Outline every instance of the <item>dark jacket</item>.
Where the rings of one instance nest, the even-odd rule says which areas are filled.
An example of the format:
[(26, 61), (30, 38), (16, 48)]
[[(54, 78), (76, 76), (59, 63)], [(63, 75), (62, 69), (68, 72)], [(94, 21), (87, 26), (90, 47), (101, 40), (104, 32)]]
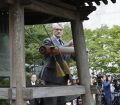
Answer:
[[(39, 103), (41, 103), (41, 99), (37, 98), (33, 98), (35, 99), (31, 99), (29, 100), (30, 104), (28, 105), (43, 105)], [(39, 87), (40, 85), (37, 80), (35, 83), (35, 86), (34, 84), (33, 86), (30, 80), (27, 84), (27, 87)]]
[(112, 105), (112, 100), (110, 87), (111, 82), (109, 81), (104, 81), (103, 83), (103, 87), (105, 95), (105, 105)]
[[(70, 55), (66, 54), (65, 55), (61, 54), (63, 55), (57, 55), (54, 57), (55, 56), (45, 55), (45, 63), (43, 72), (42, 76), (42, 80), (43, 80), (50, 83), (62, 85), (66, 85), (67, 83), (67, 79), (68, 81), (69, 76), (67, 75), (63, 77), (57, 77), (56, 70), (56, 60), (60, 65), (63, 70), (63, 61), (62, 63), (63, 59), (68, 62), (69, 62), (70, 58)], [(50, 37), (52, 38), (48, 38), (43, 41), (44, 46), (45, 45), (52, 46), (56, 46), (60, 47), (61, 46), (67, 46), (65, 44), (62, 40), (62, 43), (64, 43), (64, 45), (61, 45), (55, 37)]]
[(115, 92), (119, 92), (120, 90), (120, 84), (116, 84), (118, 83), (114, 84), (115, 90)]
[(26, 83), (26, 87), (39, 87), (40, 85), (38, 80), (37, 82), (36, 80), (35, 85), (32, 85), (31, 81), (29, 81)]

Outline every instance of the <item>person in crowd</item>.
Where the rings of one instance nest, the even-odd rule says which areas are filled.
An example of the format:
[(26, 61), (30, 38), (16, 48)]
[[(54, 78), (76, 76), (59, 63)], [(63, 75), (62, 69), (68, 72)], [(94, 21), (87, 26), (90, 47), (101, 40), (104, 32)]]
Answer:
[[(32, 74), (31, 76), (31, 80), (27, 83), (27, 87), (36, 87), (40, 86), (39, 82), (37, 80), (37, 75), (36, 74)], [(33, 99), (31, 99), (27, 101), (27, 105), (43, 105), (42, 102), (43, 104), (43, 99), (41, 102), (41, 99), (35, 98)]]
[(75, 76), (73, 76), (72, 80), (73, 78), (72, 83), (74, 85), (78, 85), (77, 80), (78, 82), (78, 78)]
[(97, 85), (97, 82), (95, 77), (90, 78), (92, 79), (91, 84), (93, 85)]
[(35, 74), (31, 74), (30, 82), (29, 80), (27, 83), (27, 87), (35, 87), (39, 86), (39, 84), (37, 80), (37, 75)]
[(77, 85), (81, 85), (80, 84), (79, 78), (77, 80), (76, 79)]
[(118, 79), (119, 80), (116, 79), (112, 82), (114, 83), (115, 91), (115, 92), (119, 92), (120, 90), (120, 80)]
[(120, 79), (118, 79), (117, 84), (118, 88), (118, 92), (120, 92)]
[(111, 92), (111, 83), (112, 79), (111, 76), (108, 76), (104, 75), (102, 81), (103, 81), (102, 84), (103, 89), (105, 98), (105, 105), (112, 105), (112, 101)]
[[(67, 85), (68, 80), (71, 80), (71, 74), (66, 74), (64, 68), (63, 61), (66, 61), (68, 63), (70, 60), (70, 55), (68, 54), (61, 54), (61, 53), (57, 55), (56, 54), (55, 52), (54, 54), (54, 49), (52, 53), (53, 54), (45, 54), (44, 56), (45, 60), (45, 64), (42, 75), (41, 74), (41, 79), (45, 81), (45, 85), (48, 86), (63, 85)], [(64, 30), (64, 26), (60, 23), (54, 23), (53, 25), (52, 23), (53, 33), (52, 37), (50, 37), (46, 38), (43, 42), (43, 45), (48, 46), (52, 46), (56, 47), (54, 46), (61, 47), (68, 47), (72, 45), (73, 43), (73, 41), (71, 41), (67, 43), (65, 43), (62, 39), (63, 32)], [(64, 105), (65, 103), (65, 97), (61, 97), (63, 96), (59, 97), (56, 97), (44, 98), (44, 105)]]
[(73, 85), (72, 84), (71, 80), (68, 80), (67, 85), (69, 86)]

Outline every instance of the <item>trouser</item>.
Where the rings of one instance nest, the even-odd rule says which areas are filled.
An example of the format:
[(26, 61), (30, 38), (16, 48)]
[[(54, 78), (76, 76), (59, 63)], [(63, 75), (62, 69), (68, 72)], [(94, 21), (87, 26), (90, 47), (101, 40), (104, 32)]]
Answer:
[(59, 97), (54, 97), (44, 98), (44, 105), (65, 105), (65, 97), (63, 96)]
[(106, 97), (105, 95), (105, 105), (112, 105), (112, 101), (111, 97)]
[[(66, 99), (66, 97), (64, 96), (61, 96), (57, 97), (50, 97), (42, 99), (45, 101), (43, 101), (44, 105), (65, 105)], [(47, 82), (44, 83), (48, 86), (54, 85), (55, 86), (60, 86), (57, 84)]]

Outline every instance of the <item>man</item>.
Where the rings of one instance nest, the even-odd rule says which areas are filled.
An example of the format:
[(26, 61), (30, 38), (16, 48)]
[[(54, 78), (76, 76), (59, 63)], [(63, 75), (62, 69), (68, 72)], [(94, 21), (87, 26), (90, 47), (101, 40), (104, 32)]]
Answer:
[[(39, 85), (39, 83), (37, 81), (37, 75), (36, 74), (32, 74), (31, 76), (31, 80), (28, 84), (27, 82), (27, 87), (38, 87)], [(40, 99), (29, 99), (31, 100), (27, 101), (27, 105), (40, 105)]]
[(30, 80), (27, 84), (27, 87), (37, 87), (39, 85), (37, 81), (37, 75), (36, 74), (32, 74)]
[[(55, 85), (53, 86), (58, 85), (67, 85), (68, 78), (69, 80), (71, 76), (70, 74), (65, 74), (65, 76), (57, 76), (57, 69), (59, 68), (56, 68), (56, 62), (60, 65), (61, 69), (63, 72), (64, 74), (63, 60), (67, 61), (68, 63), (70, 59), (70, 55), (66, 54), (64, 54), (54, 55), (54, 51), (52, 55), (46, 54), (45, 57), (45, 65), (44, 70), (42, 76), (42, 80), (44, 80), (46, 85), (48, 86)], [(53, 30), (53, 36), (49, 38), (46, 38), (43, 42), (44, 45), (49, 46), (55, 46), (62, 47), (60, 46), (66, 47), (70, 46), (74, 43), (71, 41), (69, 43), (65, 44), (65, 43), (61, 38), (63, 34), (64, 28), (62, 24), (58, 23), (54, 23), (52, 26)], [(44, 101), (44, 105), (64, 105), (65, 103), (65, 97), (52, 97), (50, 98), (45, 98)]]
[(105, 101), (105, 105), (112, 105), (112, 99), (111, 94), (112, 96), (111, 89), (111, 83), (112, 79), (111, 76), (108, 76), (104, 75), (102, 80), (103, 82), (102, 83), (104, 94)]

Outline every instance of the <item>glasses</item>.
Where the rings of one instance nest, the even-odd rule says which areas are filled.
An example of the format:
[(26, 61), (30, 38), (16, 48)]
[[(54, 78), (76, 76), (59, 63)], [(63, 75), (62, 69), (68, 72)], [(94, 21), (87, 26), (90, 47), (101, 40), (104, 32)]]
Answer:
[(53, 29), (57, 31), (62, 31), (63, 29), (55, 28), (57, 29)]

